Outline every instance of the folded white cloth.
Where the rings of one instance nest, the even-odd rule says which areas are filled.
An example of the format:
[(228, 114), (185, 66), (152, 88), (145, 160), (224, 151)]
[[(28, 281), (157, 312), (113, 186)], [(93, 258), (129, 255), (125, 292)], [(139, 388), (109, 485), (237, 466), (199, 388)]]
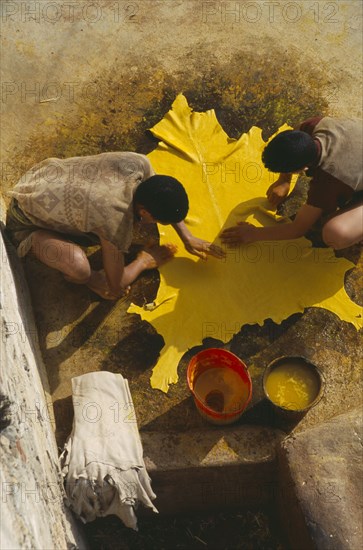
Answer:
[(117, 515), (127, 526), (137, 530), (137, 521), (135, 510), (140, 502), (157, 512), (151, 500), (157, 498), (151, 488), (150, 479), (146, 471), (133, 403), (127, 380), (120, 375), (107, 372), (92, 372), (72, 379), (72, 395), (74, 411), (73, 429), (65, 445), (60, 459), (65, 483), (65, 488), (69, 503), (74, 512), (85, 522), (112, 514)]

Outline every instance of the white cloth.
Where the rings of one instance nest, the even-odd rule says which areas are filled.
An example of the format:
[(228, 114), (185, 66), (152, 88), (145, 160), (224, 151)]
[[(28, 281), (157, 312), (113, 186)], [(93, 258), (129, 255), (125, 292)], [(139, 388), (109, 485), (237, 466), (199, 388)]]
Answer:
[(93, 521), (97, 517), (101, 517), (113, 514), (118, 516), (126, 526), (137, 530), (137, 521), (135, 510), (140, 502), (157, 512), (151, 500), (157, 498), (151, 488), (150, 479), (146, 471), (133, 403), (127, 380), (120, 375), (107, 372), (92, 372), (72, 379), (72, 395), (74, 411), (73, 429), (65, 445), (61, 458), (62, 472), (65, 479), (65, 488), (69, 503), (74, 512), (85, 522)]

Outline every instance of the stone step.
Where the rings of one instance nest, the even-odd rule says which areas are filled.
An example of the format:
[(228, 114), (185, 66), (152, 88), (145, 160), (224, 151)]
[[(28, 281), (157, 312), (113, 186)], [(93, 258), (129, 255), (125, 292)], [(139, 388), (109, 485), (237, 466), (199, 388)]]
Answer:
[(164, 432), (141, 432), (146, 467), (152, 480), (152, 487), (157, 496), (155, 504), (161, 514), (174, 514), (195, 511), (215, 510), (236, 507), (251, 507), (264, 505), (272, 500), (276, 491), (276, 483), (277, 449), (284, 435), (281, 431), (262, 427), (242, 425), (234, 427), (228, 426), (205, 431), (195, 431), (182, 433)]
[(363, 547), (363, 451), (362, 443), (363, 435), (362, 408), (337, 416), (326, 422), (284, 440), (279, 451), (279, 477), (280, 481), (279, 506), (282, 519), (281, 524), (285, 526), (292, 549), (307, 550), (311, 548), (322, 550), (357, 550)]

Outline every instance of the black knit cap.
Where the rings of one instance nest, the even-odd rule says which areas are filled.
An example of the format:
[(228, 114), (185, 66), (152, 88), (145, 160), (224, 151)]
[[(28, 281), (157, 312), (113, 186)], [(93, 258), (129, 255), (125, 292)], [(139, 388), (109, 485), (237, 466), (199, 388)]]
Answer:
[(155, 175), (140, 183), (136, 190), (134, 197), (134, 202), (142, 206), (158, 221), (166, 224), (177, 223), (185, 219), (189, 208), (189, 203), (187, 194), (182, 184), (176, 179), (170, 176), (162, 175)]
[(287, 130), (278, 134), (265, 148), (262, 154), (262, 160), (266, 168), (273, 172), (280, 173), (286, 173), (295, 172), (304, 168), (312, 166), (318, 162), (318, 150), (313, 138), (305, 132), (294, 130)]

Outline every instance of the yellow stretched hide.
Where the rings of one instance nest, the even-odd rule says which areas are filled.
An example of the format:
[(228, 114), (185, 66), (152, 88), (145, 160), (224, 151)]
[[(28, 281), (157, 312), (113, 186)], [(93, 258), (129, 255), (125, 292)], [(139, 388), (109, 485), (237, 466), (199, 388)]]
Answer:
[[(143, 319), (151, 323), (164, 338), (165, 344), (151, 378), (151, 386), (167, 393), (169, 384), (178, 382), (177, 368), (180, 358), (191, 347), (202, 343), (203, 338), (212, 337), (227, 342), (245, 324), (262, 324), (267, 317), (278, 323), (294, 313), (311, 306), (328, 309), (358, 328), (362, 326), (361, 308), (350, 300), (344, 289), (344, 273), (354, 265), (345, 259), (337, 259), (331, 249), (314, 249), (306, 238), (288, 241), (260, 242), (227, 249), (225, 261), (210, 258), (205, 262), (187, 253), (171, 226), (160, 226), (161, 243), (174, 242), (179, 244), (179, 250), (174, 260), (160, 268), (161, 281), (156, 301), (160, 306), (150, 312), (131, 304), (128, 312), (139, 313)], [(259, 128), (254, 127), (237, 140), (229, 138), (218, 122), (213, 110), (202, 113), (192, 111), (183, 95), (179, 95), (167, 115), (151, 131), (161, 140), (157, 148), (149, 156), (156, 173), (171, 175), (182, 182), (189, 196), (190, 208), (186, 223), (195, 236), (220, 244), (218, 236), (223, 228), (235, 225), (237, 221), (248, 221), (258, 226), (289, 222), (276, 217), (269, 209), (265, 194), (274, 177), (262, 166), (261, 155), (265, 145)], [(285, 125), (279, 131), (289, 128)]]

